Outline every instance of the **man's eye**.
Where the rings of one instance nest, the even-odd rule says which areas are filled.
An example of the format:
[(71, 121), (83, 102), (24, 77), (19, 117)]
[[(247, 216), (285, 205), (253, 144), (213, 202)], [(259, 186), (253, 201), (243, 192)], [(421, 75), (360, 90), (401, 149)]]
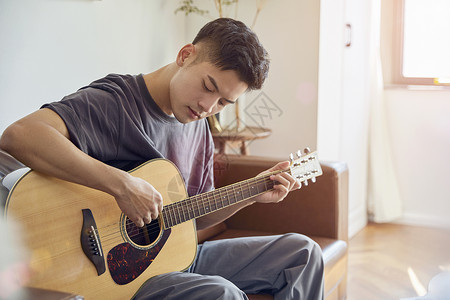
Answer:
[(206, 85), (204, 81), (203, 82), (203, 86), (205, 90), (209, 92), (213, 92), (213, 91), (209, 89)]

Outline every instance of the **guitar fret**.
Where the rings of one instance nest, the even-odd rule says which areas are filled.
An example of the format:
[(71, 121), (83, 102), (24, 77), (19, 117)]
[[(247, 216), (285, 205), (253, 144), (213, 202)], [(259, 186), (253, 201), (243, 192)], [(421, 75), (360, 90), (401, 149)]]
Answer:
[(252, 188), (252, 195), (257, 195), (261, 192), (259, 192), (259, 187), (261, 183), (261, 180), (263, 179), (256, 179), (252, 182), (254, 182)]
[(185, 200), (173, 203), (165, 207), (163, 216), (166, 228), (169, 228), (189, 220), (197, 218), (252, 197), (264, 192), (273, 188), (274, 182), (266, 178), (256, 178), (245, 181), (222, 188), (213, 191), (187, 198)]
[(236, 190), (233, 184), (231, 187), (232, 191), (233, 189), (233, 194), (232, 192), (234, 199), (234, 203), (238, 203), (239, 201), (237, 197), (238, 196), (236, 192)]
[(177, 224), (176, 216), (175, 214), (175, 210), (173, 205), (171, 205), (171, 212), (170, 210), (171, 214), (172, 224), (173, 226)]
[(194, 202), (196, 206), (197, 207), (195, 211), (196, 213), (196, 215), (194, 216), (198, 217), (202, 214), (200, 214), (200, 209), (199, 204), (198, 202), (200, 197), (198, 195), (196, 198), (195, 196), (195, 200)]
[(243, 200), (240, 193), (239, 194), (239, 190), (237, 191), (236, 192), (236, 187), (234, 184), (231, 188), (231, 192), (233, 196), (233, 203), (237, 203), (241, 201), (242, 200)]
[(220, 193), (218, 190), (218, 192), (213, 194), (212, 197), (213, 200), (217, 211), (218, 210), (219, 210), (223, 208), (224, 206), (222, 200), (221, 196), (220, 198)]
[(188, 198), (187, 201), (182, 202), (181, 206), (182, 206), (184, 218), (184, 221), (190, 220), (189, 209), (189, 204), (190, 198)]
[(175, 225), (173, 213), (173, 208), (171, 205), (170, 208), (169, 213), (171, 226), (174, 226)]
[(242, 195), (244, 199), (245, 199), (249, 198), (249, 190), (247, 186), (245, 185), (249, 183), (245, 182), (244, 182), (241, 189), (242, 191)]
[(254, 179), (256, 180), (252, 180), (255, 182), (252, 187), (252, 195), (254, 196), (259, 194), (260, 193), (259, 189), (261, 184), (261, 180), (265, 180), (263, 179)]
[(179, 209), (181, 213), (180, 212), (181, 218), (181, 222), (185, 222), (187, 220), (185, 215), (184, 206), (180, 203), (182, 202), (177, 202), (178, 206)]
[(201, 216), (203, 215), (202, 208), (203, 205), (202, 200), (202, 195), (198, 195), (197, 199), (198, 215)]
[(205, 195), (201, 195), (200, 197), (200, 201), (201, 205), (200, 208), (201, 216), (204, 216), (205, 215), (207, 210), (206, 211), (205, 200)]
[(187, 221), (188, 219), (189, 221), (189, 216), (187, 210), (186, 210), (187, 208), (185, 204), (186, 204), (186, 201), (181, 202), (181, 201), (177, 203), (180, 203), (180, 207), (182, 212), (183, 218), (183, 222)]
[(205, 194), (204, 197), (206, 198), (207, 204), (207, 209), (208, 213), (215, 211), (214, 207), (213, 209), (214, 200), (215, 199), (211, 198), (209, 194)]
[(204, 195), (200, 195), (201, 209), (201, 216), (205, 215), (207, 210), (206, 209)]
[(176, 214), (176, 210), (175, 203), (171, 204), (171, 217), (173, 220), (173, 225), (179, 224), (178, 223)]
[(219, 199), (222, 206), (221, 205), (222, 208), (225, 207), (225, 203), (223, 202), (223, 198), (221, 197), (220, 192), (222, 190), (219, 190)]
[(176, 224), (180, 224), (182, 221), (182, 219), (179, 207), (179, 203), (177, 202), (175, 203), (174, 204), (174, 209), (176, 213), (175, 212), (176, 220)]
[(189, 213), (189, 219), (193, 219), (195, 217), (194, 212), (193, 202), (194, 202), (193, 198), (188, 198), (189, 200), (189, 207), (188, 205)]
[(248, 190), (246, 190), (248, 194), (248, 197), (252, 197), (251, 188), (250, 183), (249, 185), (249, 181), (247, 181), (246, 184), (246, 189)]
[(163, 214), (164, 226), (165, 228), (169, 228), (170, 227), (169, 220), (169, 216), (167, 212), (167, 207), (164, 207), (164, 209), (162, 213)]
[[(201, 199), (201, 203), (203, 208), (203, 212), (201, 214), (202, 216), (206, 214), (206, 209), (204, 201), (204, 199)], [(200, 196), (203, 197), (203, 195)]]
[(211, 211), (211, 205), (209, 204), (209, 200), (210, 200), (208, 196), (209, 195), (203, 195), (203, 198), (206, 198), (206, 204), (205, 211), (205, 215), (210, 213)]
[(220, 208), (220, 206), (219, 206), (215, 196), (213, 195), (215, 194), (211, 194), (210, 196), (211, 200), (214, 205), (214, 209), (216, 210), (219, 210)]
[(181, 222), (181, 217), (178, 206), (178, 203), (173, 203), (173, 208), (172, 206), (173, 212), (173, 216), (175, 220), (174, 225), (180, 224)]
[(216, 195), (218, 194), (214, 194), (213, 197), (215, 203), (217, 208), (220, 209), (224, 207), (222, 200), (220, 196), (220, 192), (218, 196)]
[(233, 196), (233, 203), (237, 203), (241, 200), (238, 199), (238, 195), (235, 190), (235, 186), (234, 185), (230, 187), (232, 196)]
[(226, 200), (225, 197), (222, 196), (223, 189), (220, 189), (218, 192), (218, 198), (222, 206), (222, 208), (227, 206), (225, 201), (223, 200)]
[(166, 229), (172, 227), (173, 225), (171, 215), (171, 211), (170, 206), (165, 206), (167, 207), (164, 207), (163, 213), (165, 217)]
[(180, 214), (179, 208), (179, 204), (177, 201), (175, 204), (176, 213), (175, 215), (177, 218), (177, 224), (178, 224), (182, 223), (181, 212)]
[(167, 227), (168, 225), (168, 223), (166, 217), (166, 213), (164, 212), (162, 212), (161, 216), (163, 220), (164, 227)]
[(225, 201), (226, 205), (229, 206), (231, 205), (230, 200), (228, 193), (228, 189), (226, 188), (224, 189), (225, 195), (222, 196)]
[(230, 191), (230, 188), (228, 187), (227, 186), (225, 190), (226, 196), (226, 197), (228, 200), (228, 204), (231, 205), (235, 203), (233, 200), (233, 195)]

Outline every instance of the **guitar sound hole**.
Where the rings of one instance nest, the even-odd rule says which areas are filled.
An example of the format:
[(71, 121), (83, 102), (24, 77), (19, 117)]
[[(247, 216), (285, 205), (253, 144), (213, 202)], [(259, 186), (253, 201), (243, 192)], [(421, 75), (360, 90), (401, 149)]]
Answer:
[(126, 229), (129, 239), (139, 246), (147, 246), (151, 244), (157, 240), (160, 233), (160, 228), (158, 220), (154, 220), (149, 224), (147, 224), (143, 227), (137, 227), (132, 221), (127, 218), (126, 221)]

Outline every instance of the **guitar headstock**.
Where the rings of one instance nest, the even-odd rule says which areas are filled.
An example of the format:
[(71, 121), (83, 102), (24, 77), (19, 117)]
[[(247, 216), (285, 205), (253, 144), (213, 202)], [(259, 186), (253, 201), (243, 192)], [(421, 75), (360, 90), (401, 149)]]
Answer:
[(318, 156), (316, 151), (312, 152), (307, 148), (305, 148), (303, 155), (299, 149), (296, 154), (296, 158), (294, 158), (294, 154), (291, 153), (290, 158), (291, 163), (290, 168), (291, 175), (295, 178), (298, 179), (301, 184), (308, 185), (308, 181), (310, 178), (313, 183), (316, 181), (316, 177), (322, 175), (322, 171), (319, 160), (318, 161)]

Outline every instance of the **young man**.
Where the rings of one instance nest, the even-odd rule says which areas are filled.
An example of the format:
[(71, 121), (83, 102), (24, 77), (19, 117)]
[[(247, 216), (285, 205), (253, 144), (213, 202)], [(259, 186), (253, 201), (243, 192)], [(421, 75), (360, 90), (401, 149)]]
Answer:
[[(224, 18), (207, 23), (200, 31), (192, 43), (181, 48), (174, 62), (146, 75), (133, 76), (112, 74), (98, 80), (57, 102), (44, 105), (41, 109), (18, 121), (6, 129), (0, 141), (0, 147), (31, 168), (53, 176), (104, 191), (112, 195), (123, 212), (139, 227), (156, 219), (163, 208), (164, 199), (151, 184), (130, 174), (126, 171), (148, 160), (161, 157), (169, 159), (177, 165), (185, 181), (190, 196), (213, 189), (213, 143), (205, 118), (222, 110), (224, 106), (233, 104), (247, 90), (260, 89), (267, 75), (269, 64), (267, 54), (255, 34), (241, 22)], [(323, 265), (320, 248), (311, 240), (297, 233), (279, 236), (237, 239), (206, 243), (200, 246), (196, 260), (188, 271), (164, 274), (151, 279), (137, 292), (136, 299), (246, 299), (245, 293), (269, 292), (277, 299), (323, 299)], [(291, 190), (300, 186), (287, 172), (270, 177), (279, 183), (272, 191), (197, 219), (197, 227), (201, 229), (219, 223), (240, 209), (255, 202), (265, 203), (281, 201)], [(266, 172), (287, 168), (289, 162), (281, 162)]]

